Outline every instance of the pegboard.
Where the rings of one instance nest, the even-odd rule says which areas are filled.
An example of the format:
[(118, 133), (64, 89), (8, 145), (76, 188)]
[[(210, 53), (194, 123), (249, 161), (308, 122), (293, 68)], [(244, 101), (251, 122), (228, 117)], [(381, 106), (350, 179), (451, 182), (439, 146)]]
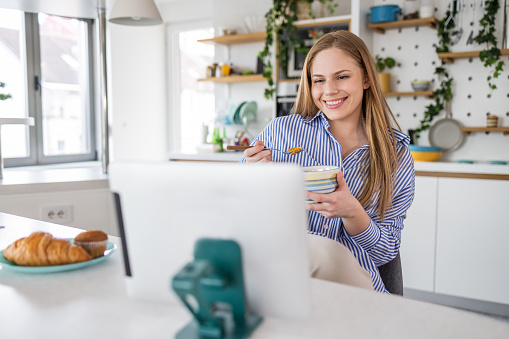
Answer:
[[(486, 127), (486, 114), (493, 114), (499, 116), (499, 126), (509, 126), (509, 58), (506, 56), (501, 58), (505, 62), (504, 71), (494, 82), (498, 88), (493, 91), (488, 87), (487, 76), (492, 73), (491, 68), (485, 68), (479, 58), (456, 59), (454, 63), (445, 66), (453, 80), (453, 98), (451, 102), (452, 118), (458, 120), (464, 126)], [(411, 80), (428, 80), (432, 81), (430, 90), (435, 90), (439, 81), (434, 74), (435, 67), (442, 62), (436, 54), (434, 44), (438, 42), (437, 30), (424, 26), (387, 30), (385, 34), (373, 33), (372, 55), (378, 54), (384, 57), (393, 57), (398, 65), (389, 71), (391, 75), (391, 90), (397, 92), (412, 92)], [(509, 161), (509, 136), (505, 136), (501, 133), (473, 133), (465, 137), (464, 145), (457, 150), (443, 155), (442, 160), (448, 161), (466, 160), (483, 161), (502, 160)], [(424, 115), (425, 107), (434, 101), (421, 96), (411, 97), (388, 97), (387, 101), (403, 130), (408, 133), (408, 129), (416, 128)], [(474, 16), (470, 0), (464, 0), (462, 23), (463, 33), (460, 40), (450, 48), (452, 52), (482, 50), (483, 47), (475, 43), (467, 45), (468, 37), (472, 28), (471, 24)], [(435, 3), (435, 18), (442, 20), (451, 1), (437, 1)], [(497, 15), (497, 38), (501, 49), (503, 14), (502, 1), (501, 9)], [(482, 16), (481, 7), (481, 0), (476, 0), (475, 16), (476, 20), (474, 28), (478, 31), (480, 27), (479, 20)], [(404, 9), (404, 1), (388, 1), (373, 1), (373, 5), (395, 4)], [(429, 145), (428, 134), (426, 130), (416, 142), (420, 145)], [(444, 111), (434, 119), (432, 125), (446, 116)]]

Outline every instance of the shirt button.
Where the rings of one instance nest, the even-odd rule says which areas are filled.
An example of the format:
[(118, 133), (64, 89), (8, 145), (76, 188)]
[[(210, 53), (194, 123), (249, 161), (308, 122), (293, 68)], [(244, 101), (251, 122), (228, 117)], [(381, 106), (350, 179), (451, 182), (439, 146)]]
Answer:
[(327, 230), (329, 229), (329, 225), (323, 225), (323, 227), (326, 231)]
[(360, 156), (356, 155), (355, 154), (354, 159), (358, 159), (359, 157)]

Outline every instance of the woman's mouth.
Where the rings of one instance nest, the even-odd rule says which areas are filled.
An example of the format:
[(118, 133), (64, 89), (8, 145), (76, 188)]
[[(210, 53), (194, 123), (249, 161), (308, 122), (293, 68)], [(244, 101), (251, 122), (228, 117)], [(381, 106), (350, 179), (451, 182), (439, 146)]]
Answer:
[(340, 107), (344, 102), (347, 98), (348, 97), (343, 97), (345, 98), (337, 99), (327, 100), (323, 100), (324, 104), (325, 104), (326, 108), (330, 109), (334, 109)]

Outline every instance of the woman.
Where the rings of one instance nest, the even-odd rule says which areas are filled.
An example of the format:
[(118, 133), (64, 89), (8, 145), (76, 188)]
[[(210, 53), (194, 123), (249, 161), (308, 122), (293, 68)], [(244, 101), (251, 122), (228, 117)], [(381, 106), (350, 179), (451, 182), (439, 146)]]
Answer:
[[(380, 277), (377, 267), (391, 261), (398, 254), (403, 221), (414, 197), (414, 170), (413, 161), (408, 150), (409, 137), (402, 133), (381, 91), (372, 58), (364, 42), (358, 37), (347, 31), (337, 31), (323, 36), (312, 47), (306, 59), (293, 114), (273, 120), (255, 139), (254, 147), (245, 151), (241, 162), (294, 162), (302, 166), (325, 165), (339, 166), (343, 172), (338, 174), (338, 188), (331, 194), (307, 193), (308, 198), (318, 203), (307, 204), (309, 212), (309, 233), (323, 236), (341, 243), (349, 249), (362, 267), (368, 271), (376, 291), (388, 293)], [(305, 151), (295, 155), (291, 155), (263, 150), (264, 146), (284, 150), (294, 147), (302, 147)]]

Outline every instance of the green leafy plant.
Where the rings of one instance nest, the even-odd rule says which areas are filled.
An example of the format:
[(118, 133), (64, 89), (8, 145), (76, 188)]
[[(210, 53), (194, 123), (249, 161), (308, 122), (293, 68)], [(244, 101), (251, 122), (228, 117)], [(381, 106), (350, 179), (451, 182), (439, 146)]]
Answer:
[(492, 91), (498, 87), (493, 82), (493, 78), (498, 78), (503, 71), (504, 61), (500, 60), (501, 55), (500, 51), (497, 47), (497, 39), (495, 34), (496, 30), (496, 15), (500, 7), (499, 0), (485, 0), (485, 10), (484, 15), (480, 20), (481, 28), (478, 35), (473, 39), (479, 44), (485, 44), (485, 49), (480, 52), (480, 59), (484, 64), (485, 67), (494, 67), (493, 71), (487, 78), (488, 85)]
[[(421, 132), (429, 129), (434, 118), (439, 115), (442, 110), (446, 109), (446, 104), (452, 100), (452, 88), (453, 78), (450, 77), (445, 66), (446, 64), (444, 60), (442, 60), (440, 65), (436, 67), (434, 73), (440, 82), (437, 88), (434, 92), (434, 102), (425, 107), (423, 119), (421, 119), (420, 124), (415, 130), (413, 130), (415, 138), (419, 138)], [(437, 30), (437, 35), (439, 39), (438, 43), (434, 45), (436, 53), (444, 53), (449, 52), (449, 47), (451, 43), (451, 34), (456, 25), (455, 24), (455, 20), (457, 13), (456, 0), (453, 4), (452, 8), (449, 8), (444, 17), (439, 23)]]
[[(0, 101), (6, 100), (12, 97), (11, 94), (8, 94), (0, 93)], [(5, 87), (5, 83), (1, 82), (0, 83), (0, 88), (4, 88)]]
[(379, 73), (383, 73), (386, 68), (389, 69), (393, 68), (396, 64), (395, 60), (391, 57), (382, 58), (378, 53), (375, 57), (375, 63), (376, 71)]
[[(272, 52), (275, 42), (277, 42), (277, 49), (276, 58), (280, 66), (286, 74), (288, 62), (288, 50), (295, 50), (296, 52), (307, 53), (310, 47), (304, 47), (303, 40), (297, 33), (297, 28), (294, 23), (298, 20), (297, 2), (299, 1), (311, 4), (314, 0), (273, 0), (273, 5), (265, 15), (266, 21), (266, 35), (265, 44), (263, 50), (259, 52), (258, 56), (262, 63), (264, 71), (263, 75), (267, 80), (268, 86), (265, 90), (265, 97), (268, 99), (272, 98), (275, 91), (273, 75), (274, 71), (274, 67), (271, 62)], [(333, 4), (333, 0), (317, 0), (327, 6), (328, 13), (333, 13), (338, 4)], [(315, 15), (309, 5), (309, 14), (313, 19)]]

